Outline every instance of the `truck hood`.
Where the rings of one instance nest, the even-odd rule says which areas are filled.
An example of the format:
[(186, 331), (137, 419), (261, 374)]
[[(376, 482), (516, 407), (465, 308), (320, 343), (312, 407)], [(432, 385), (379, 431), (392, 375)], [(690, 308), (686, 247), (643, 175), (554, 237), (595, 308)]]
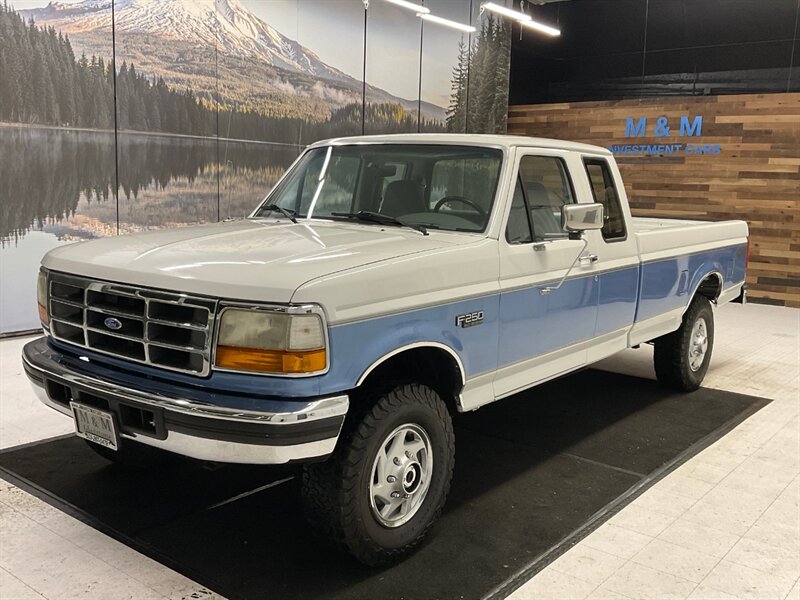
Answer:
[(427, 237), (409, 228), (319, 221), (293, 223), (271, 220), (243, 220), (100, 239), (58, 247), (44, 256), (43, 266), (52, 270), (115, 282), (231, 299), (283, 303), (289, 302), (295, 290), (304, 283), (322, 276), (378, 262), (475, 241), (475, 236), (432, 232)]

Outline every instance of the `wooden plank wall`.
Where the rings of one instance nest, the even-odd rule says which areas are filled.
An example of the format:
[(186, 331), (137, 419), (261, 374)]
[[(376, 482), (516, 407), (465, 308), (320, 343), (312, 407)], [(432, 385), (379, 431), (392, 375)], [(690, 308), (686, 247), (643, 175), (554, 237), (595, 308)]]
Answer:
[[(800, 93), (772, 94), (658, 98), (635, 100), (509, 106), (508, 133), (586, 142), (607, 147), (617, 144), (720, 144), (720, 154), (716, 156), (686, 155), (663, 157), (617, 157), (635, 216), (679, 217), (709, 220), (744, 219), (750, 226), (751, 254), (747, 279), (752, 301), (800, 308)], [(677, 137), (679, 121), (682, 115), (703, 115), (702, 137)], [(647, 137), (625, 138), (626, 120), (647, 117)], [(670, 138), (655, 138), (653, 129), (659, 117), (667, 117), (672, 133)]]

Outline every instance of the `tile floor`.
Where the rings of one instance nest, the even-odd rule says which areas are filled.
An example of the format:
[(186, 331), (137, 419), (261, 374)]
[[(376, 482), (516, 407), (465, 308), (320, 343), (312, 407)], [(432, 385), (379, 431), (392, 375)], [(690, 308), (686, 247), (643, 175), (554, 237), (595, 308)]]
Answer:
[[(706, 386), (772, 398), (773, 402), (714, 444), (670, 474), (526, 583), (510, 597), (517, 600), (644, 599), (658, 598), (800, 600), (800, 310), (755, 305), (731, 306), (717, 310), (716, 347)], [(220, 598), (217, 594), (91, 528), (0, 479), (0, 598), (7, 600), (34, 598)], [(71, 421), (41, 406), (32, 394), (19, 362), (20, 349), (27, 339), (0, 340), (0, 447), (5, 448), (71, 432)], [(601, 368), (651, 378), (651, 348), (643, 346), (602, 362)]]
[[(671, 473), (529, 581), (511, 596), (513, 600), (680, 598), (696, 600), (757, 599), (800, 599), (800, 311), (752, 304), (745, 307), (730, 305), (716, 311), (716, 344), (705, 386), (769, 398), (774, 401), (701, 453)], [(652, 349), (645, 347), (604, 360), (599, 367), (652, 379)]]

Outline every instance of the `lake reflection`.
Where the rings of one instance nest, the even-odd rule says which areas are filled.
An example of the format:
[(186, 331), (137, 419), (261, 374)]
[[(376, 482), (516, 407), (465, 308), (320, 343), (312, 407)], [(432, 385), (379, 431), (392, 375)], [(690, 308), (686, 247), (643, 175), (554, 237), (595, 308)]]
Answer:
[[(253, 209), (299, 152), (298, 148), (243, 142), (232, 142), (150, 135), (119, 133), (119, 230), (123, 233), (159, 227), (214, 221), (219, 217), (243, 216)], [(0, 127), (0, 244), (5, 245), (32, 229), (50, 230), (61, 238), (80, 239), (115, 234), (117, 229), (117, 208), (113, 193), (115, 181), (113, 133), (20, 127)]]
[[(17, 262), (24, 247), (26, 270), (4, 268), (0, 274), (0, 316), (0, 332), (37, 327), (35, 310), (24, 310), (12, 304), (22, 298), (29, 300), (35, 290), (36, 266), (45, 250), (60, 243), (163, 227), (172, 227), (244, 216), (253, 210), (299, 153), (299, 148), (244, 142), (232, 142), (129, 133), (119, 133), (119, 208), (115, 199), (115, 149), (113, 132), (78, 131), (42, 128), (0, 126), (0, 258), (8, 265), (9, 261)], [(52, 242), (22, 243), (29, 232), (47, 234)]]

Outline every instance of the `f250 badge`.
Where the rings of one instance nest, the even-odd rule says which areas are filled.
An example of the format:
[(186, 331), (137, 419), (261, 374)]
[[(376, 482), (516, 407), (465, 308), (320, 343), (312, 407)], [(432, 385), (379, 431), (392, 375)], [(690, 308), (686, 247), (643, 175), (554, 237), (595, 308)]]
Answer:
[(457, 316), (455, 321), (456, 325), (465, 328), (475, 326), (481, 324), (484, 320), (484, 311), (477, 311), (468, 313)]

